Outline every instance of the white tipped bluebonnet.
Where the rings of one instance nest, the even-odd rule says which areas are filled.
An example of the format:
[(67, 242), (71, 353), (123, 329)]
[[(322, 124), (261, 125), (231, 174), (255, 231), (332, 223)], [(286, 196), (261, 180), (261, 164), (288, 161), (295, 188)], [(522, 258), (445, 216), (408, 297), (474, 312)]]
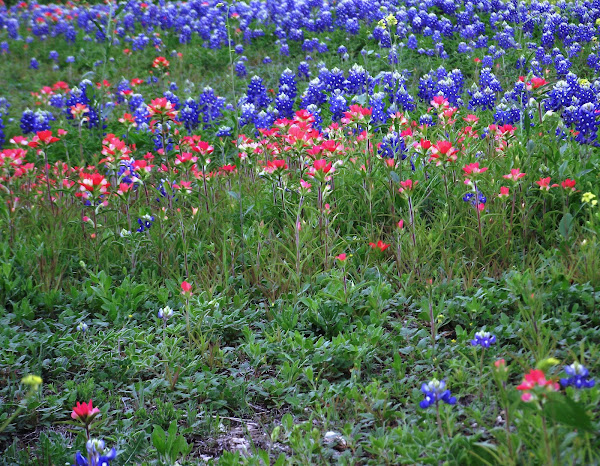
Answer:
[(595, 380), (589, 378), (589, 370), (583, 365), (578, 362), (574, 362), (574, 363), (570, 365), (565, 367), (565, 371), (569, 377), (560, 379), (560, 383), (563, 387), (572, 386), (578, 389), (587, 388), (592, 388), (595, 384)]
[(421, 390), (425, 397), (419, 404), (419, 405), (423, 410), (434, 404), (438, 404), (440, 400), (448, 404), (453, 405), (456, 403), (456, 398), (451, 396), (450, 390), (446, 389), (446, 385), (444, 380), (440, 381), (434, 378), (428, 383), (423, 383), (421, 389)]
[(480, 346), (484, 348), (488, 348), (496, 342), (496, 337), (489, 332), (480, 331), (475, 334), (474, 340), (471, 340), (471, 345), (476, 346)]
[(167, 320), (173, 316), (174, 311), (169, 306), (165, 306), (165, 307), (159, 309), (158, 313), (158, 317), (166, 322)]

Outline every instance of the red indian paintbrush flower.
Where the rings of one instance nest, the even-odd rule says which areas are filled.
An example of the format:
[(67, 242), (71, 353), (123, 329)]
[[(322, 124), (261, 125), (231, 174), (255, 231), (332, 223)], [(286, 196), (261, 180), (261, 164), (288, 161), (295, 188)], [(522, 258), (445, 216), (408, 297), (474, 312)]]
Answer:
[(523, 391), (521, 399), (526, 402), (532, 401), (536, 399), (539, 392), (551, 392), (560, 390), (560, 385), (556, 382), (552, 380), (547, 380), (543, 371), (539, 369), (533, 369), (527, 374), (525, 374), (523, 382), (517, 387), (517, 390)]
[(450, 141), (440, 141), (435, 144), (431, 145), (431, 154), (428, 162), (436, 161), (436, 167), (446, 162), (455, 162), (457, 159), (458, 149), (454, 148)]
[(147, 110), (151, 116), (157, 115), (162, 116), (168, 119), (174, 120), (178, 112), (174, 108), (171, 102), (165, 98), (158, 98), (151, 101), (150, 105), (147, 106)]
[(47, 130), (43, 131), (38, 131), (28, 145), (33, 148), (37, 148), (40, 144), (47, 145), (54, 143), (61, 139), (54, 137), (51, 130)]
[(576, 182), (576, 180), (570, 179), (566, 179), (565, 181), (561, 182), (561, 187), (566, 190), (570, 190), (571, 192), (575, 192), (576, 190), (575, 186)]
[(75, 407), (73, 409), (71, 416), (74, 420), (78, 420), (84, 424), (88, 425), (100, 411), (98, 408), (94, 408), (92, 400), (90, 399), (89, 403), (81, 403), (77, 402)]
[(414, 181), (410, 179), (406, 179), (408, 180), (402, 181), (400, 182), (401, 188), (400, 186), (399, 191), (401, 194), (410, 195), (418, 183), (418, 181)]
[(183, 281), (181, 284), (182, 294), (187, 295), (191, 295), (192, 285), (186, 281)]
[(481, 167), (479, 166), (479, 162), (475, 162), (475, 163), (468, 164), (463, 167), (464, 174), (467, 175), (475, 176), (479, 174), (483, 173), (488, 170), (488, 167)]
[(313, 166), (315, 171), (321, 171), (324, 173), (329, 173), (332, 167), (332, 163), (328, 162), (324, 159), (314, 160)]
[(385, 243), (381, 240), (378, 240), (377, 243), (370, 242), (369, 244), (372, 249), (377, 249), (382, 252), (386, 250), (386, 249), (390, 247), (390, 244)]
[(526, 176), (526, 174), (521, 172), (519, 168), (514, 168), (516, 169), (511, 169), (509, 174), (505, 175), (503, 175), (503, 178), (516, 182), (520, 179)]
[(541, 179), (535, 182), (540, 188), (540, 190), (548, 191), (553, 187), (558, 187), (558, 184), (554, 184), (550, 185), (551, 178), (549, 177), (545, 177), (547, 178), (539, 178)]

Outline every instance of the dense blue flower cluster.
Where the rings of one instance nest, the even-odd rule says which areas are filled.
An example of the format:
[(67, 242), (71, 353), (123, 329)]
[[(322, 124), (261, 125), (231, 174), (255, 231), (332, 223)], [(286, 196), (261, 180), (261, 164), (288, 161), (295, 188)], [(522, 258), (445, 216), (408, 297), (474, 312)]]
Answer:
[(473, 207), (477, 208), (481, 205), (485, 205), (487, 201), (487, 197), (481, 193), (477, 187), (475, 192), (470, 192), (466, 193), (463, 197), (463, 201), (470, 203)]
[(453, 406), (456, 402), (456, 398), (452, 396), (450, 390), (446, 389), (446, 385), (444, 380), (440, 381), (434, 378), (428, 383), (422, 383), (421, 391), (425, 398), (418, 404), (422, 409), (426, 409), (432, 405), (437, 404), (442, 401)]
[[(285, 79), (282, 75), (277, 93), (267, 94), (264, 77), (254, 76), (247, 85), (247, 91), (235, 108), (241, 126), (252, 125), (259, 128), (278, 118), (291, 116), (295, 110), (313, 108), (323, 118), (338, 121), (349, 104), (358, 102), (372, 107), (374, 126), (386, 124), (390, 113), (415, 111), (417, 98), (428, 104), (435, 96), (444, 96), (452, 106), (491, 111), (496, 123), (517, 125), (533, 117), (529, 100), (543, 101), (542, 110), (559, 113), (569, 133), (581, 144), (597, 145), (600, 82), (582, 79), (586, 71), (600, 74), (600, 53), (595, 42), (599, 34), (596, 22), (600, 17), (598, 5), (561, 2), (555, 6), (547, 2), (511, 2), (503, 0), (402, 2), (368, 0), (331, 2), (324, 0), (243, 3), (235, 1), (225, 8), (218, 0), (146, 4), (132, 0), (123, 5), (123, 13), (114, 19), (113, 46), (127, 47), (133, 53), (151, 48), (160, 54), (165, 45), (159, 30), (174, 35), (181, 44), (193, 43), (212, 49), (228, 47), (239, 57), (234, 63), (234, 72), (241, 79), (247, 78), (249, 63), (243, 52), (256, 38), (267, 37), (266, 31), (273, 31), (274, 45), (281, 55), (288, 56), (291, 50), (302, 50), (306, 57)], [(84, 7), (68, 2), (56, 16), (56, 5), (12, 6), (0, 13), (0, 24), (5, 33), (0, 46), (0, 54), (14, 54), (10, 41), (41, 42), (51, 38), (73, 44), (76, 38), (104, 43), (110, 39), (95, 24), (107, 24), (111, 5), (100, 4)], [(187, 132), (217, 127), (225, 121), (228, 103), (213, 92), (203, 92), (198, 98), (187, 92), (177, 97), (176, 83), (165, 95), (179, 111), (178, 118)], [(418, 95), (407, 92), (409, 74), (395, 69), (405, 53), (446, 58), (451, 54), (464, 55), (465, 60), (478, 59), (476, 82), (467, 85), (462, 71), (441, 66), (418, 78)], [(73, 119), (68, 109), (78, 103), (88, 106), (86, 128), (98, 127), (108, 108), (100, 108), (101, 98), (90, 83), (83, 82), (71, 89), (67, 96), (52, 95), (49, 106), (63, 111), (67, 119)], [(520, 47), (522, 51), (514, 66), (525, 76), (545, 77), (547, 68), (560, 78), (541, 93), (532, 92), (522, 80), (504, 92), (493, 71)], [(370, 61), (381, 54), (395, 70), (373, 76), (357, 63), (346, 73), (336, 68), (328, 69), (318, 61), (317, 55), (335, 52), (344, 60), (360, 54)], [(148, 132), (150, 121), (145, 105), (152, 99), (123, 80), (116, 85), (115, 101), (127, 104), (137, 123), (137, 131)], [(335, 43), (325, 36), (341, 30), (346, 35), (358, 34), (362, 28), (369, 30), (363, 50)], [(30, 59), (30, 68), (38, 69), (42, 64), (57, 67), (74, 61), (74, 56), (63, 57), (54, 49)], [(35, 126), (29, 113), (21, 122), (30, 132)], [(298, 81), (307, 81), (309, 85), (298, 88)], [(423, 117), (429, 126), (436, 123), (428, 117)], [(229, 28), (236, 27), (236, 35), (231, 37)], [(387, 23), (390, 14), (398, 24)], [(263, 57), (263, 63), (271, 63), (271, 57)]]
[(86, 449), (88, 454), (87, 458), (82, 455), (80, 451), (77, 451), (75, 458), (75, 466), (110, 466), (110, 462), (116, 458), (117, 452), (114, 447), (107, 451), (107, 450), (104, 440), (91, 439), (86, 442)]
[(407, 157), (406, 146), (404, 140), (396, 131), (392, 131), (385, 135), (382, 140), (380, 144), (378, 149), (378, 153), (381, 157), (386, 158), (398, 160), (403, 160)]
[(496, 342), (496, 337), (489, 332), (484, 331), (478, 331), (475, 335), (473, 340), (471, 340), (471, 346), (480, 346), (484, 348), (488, 348)]
[(23, 133), (23, 134), (34, 133), (51, 129), (50, 122), (56, 119), (51, 112), (43, 110), (38, 110), (34, 112), (27, 108), (23, 113), (20, 122), (20, 127)]
[(592, 388), (595, 384), (595, 380), (589, 378), (589, 370), (584, 366), (578, 362), (574, 362), (574, 363), (570, 365), (565, 367), (565, 371), (569, 377), (560, 379), (560, 383), (563, 387), (572, 386), (578, 389), (585, 388)]
[(139, 224), (139, 228), (135, 231), (139, 232), (143, 232), (148, 230), (152, 227), (153, 223), (155, 220), (154, 216), (149, 215), (145, 215), (137, 219), (137, 223)]

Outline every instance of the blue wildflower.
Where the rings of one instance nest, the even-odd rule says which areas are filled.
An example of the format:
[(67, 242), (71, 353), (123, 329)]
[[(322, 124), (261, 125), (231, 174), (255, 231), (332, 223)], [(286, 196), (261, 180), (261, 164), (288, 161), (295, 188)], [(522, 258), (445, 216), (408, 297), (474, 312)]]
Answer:
[(574, 363), (570, 365), (565, 367), (565, 371), (569, 377), (560, 379), (560, 383), (563, 387), (572, 386), (578, 389), (587, 388), (592, 388), (595, 384), (595, 380), (589, 378), (589, 370), (584, 366), (578, 362), (574, 362)]
[(86, 459), (78, 450), (75, 456), (75, 466), (109, 466), (111, 461), (115, 459), (117, 455), (116, 449), (114, 448), (107, 452), (104, 440), (91, 439), (86, 442), (86, 448), (89, 456)]
[(137, 221), (140, 226), (136, 231), (139, 232), (143, 232), (149, 230), (153, 224), (154, 220), (155, 220), (154, 216), (149, 215), (145, 215), (140, 218), (137, 219)]
[(470, 341), (472, 346), (480, 346), (484, 348), (488, 348), (496, 342), (496, 337), (489, 332), (484, 331), (480, 331), (475, 334), (474, 339)]
[(158, 317), (166, 322), (170, 317), (172, 317), (174, 311), (168, 306), (163, 307), (165, 308), (160, 308), (158, 312)]
[(448, 404), (453, 405), (456, 403), (456, 398), (451, 396), (450, 390), (446, 389), (446, 385), (444, 380), (440, 381), (434, 378), (427, 384), (423, 383), (421, 389), (421, 390), (425, 397), (419, 404), (419, 405), (423, 410), (434, 404), (438, 404), (440, 400)]

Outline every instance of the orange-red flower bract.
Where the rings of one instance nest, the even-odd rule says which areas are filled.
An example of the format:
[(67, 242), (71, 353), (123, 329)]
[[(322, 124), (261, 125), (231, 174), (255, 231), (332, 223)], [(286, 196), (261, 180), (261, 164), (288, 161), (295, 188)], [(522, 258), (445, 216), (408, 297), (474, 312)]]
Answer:
[(81, 403), (77, 402), (75, 407), (73, 409), (71, 416), (74, 420), (78, 420), (84, 423), (84, 424), (88, 424), (100, 411), (98, 408), (94, 408), (91, 398), (88, 403)]

